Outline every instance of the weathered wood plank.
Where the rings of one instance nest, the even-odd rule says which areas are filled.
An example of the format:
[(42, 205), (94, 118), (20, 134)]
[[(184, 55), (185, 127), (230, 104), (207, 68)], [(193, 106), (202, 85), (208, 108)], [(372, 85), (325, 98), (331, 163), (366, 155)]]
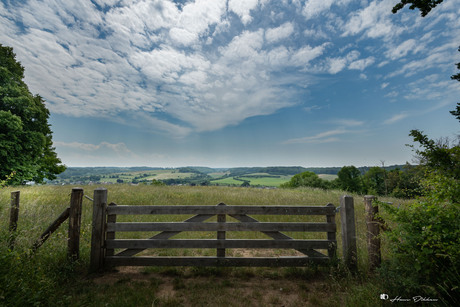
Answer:
[[(270, 237), (274, 239), (281, 240), (292, 240), (294, 239), (278, 231), (274, 231), (270, 230), (271, 231), (261, 231), (261, 232)], [(241, 222), (257, 224), (261, 222), (249, 216), (245, 215), (229, 215)], [(295, 249), (298, 251), (310, 257), (319, 257), (324, 255), (312, 249)]]
[(69, 259), (75, 260), (79, 259), (80, 234), (81, 222), (82, 208), (83, 192), (83, 188), (73, 188), (71, 194), (70, 206), (69, 215), (68, 243), (68, 255)]
[(288, 249), (328, 249), (330, 243), (335, 243), (328, 240), (257, 240), (235, 239), (221, 240), (217, 239), (183, 239), (161, 240), (139, 239), (121, 239), (117, 240), (106, 240), (106, 247), (109, 248), (182, 248), (261, 248), (267, 248), (271, 249), (275, 248)]
[[(337, 246), (336, 239), (336, 230), (335, 217), (335, 213), (330, 215), (326, 215), (326, 222), (335, 229), (331, 231), (327, 231), (327, 239), (335, 242), (334, 244), (330, 244), (330, 245), (328, 249), (328, 255), (331, 259), (336, 257)], [(335, 209), (335, 205), (331, 204), (326, 205)]]
[(366, 195), (364, 198), (365, 208), (366, 214), (367, 236), (367, 243), (369, 263), (369, 270), (373, 271), (380, 266), (381, 262), (381, 244), (379, 235), (381, 222), (378, 218), (378, 206), (373, 204), (374, 200), (376, 200), (375, 196)]
[(355, 222), (354, 209), (354, 202), (353, 197), (345, 195), (341, 197), (341, 207), (340, 212), (341, 218), (342, 236), (342, 240), (344, 260), (347, 266), (351, 270), (357, 270), (357, 243)]
[[(115, 225), (117, 218), (118, 217), (114, 214), (112, 214), (107, 216), (107, 225), (111, 224), (114, 225)], [(111, 240), (116, 238), (116, 234), (114, 230), (110, 230), (107, 226), (106, 232), (107, 231), (106, 235), (106, 239), (110, 239)], [(113, 256), (114, 254), (114, 249), (106, 249), (106, 256)], [(118, 206), (114, 203), (110, 203), (108, 206), (108, 208), (112, 207), (113, 206)]]
[(57, 230), (62, 223), (69, 217), (70, 209), (71, 208), (66, 208), (54, 222), (46, 229), (34, 243), (32, 247), (32, 252), (35, 252), (49, 237), (53, 232)]
[[(151, 237), (150, 239), (163, 239), (165, 240), (170, 238), (180, 233), (182, 231), (164, 231)], [(214, 216), (213, 214), (200, 214), (202, 215), (197, 215), (190, 218), (184, 221), (184, 223), (204, 222), (206, 220)], [(133, 256), (141, 252), (146, 249), (142, 249), (136, 248), (138, 249), (127, 249), (117, 254), (117, 256)]]
[(91, 245), (90, 266), (90, 272), (96, 272), (102, 269), (104, 265), (105, 249), (104, 245), (105, 233), (106, 213), (105, 215), (107, 204), (107, 189), (103, 188), (99, 188), (94, 190), (94, 195), (92, 225)]
[(15, 233), (17, 229), (17, 225), (19, 216), (20, 192), (20, 191), (11, 192), (10, 197), (11, 197), (10, 208), (10, 210), (9, 229), (10, 233), (9, 243), (9, 247), (12, 251), (14, 248), (16, 235)]
[(211, 222), (207, 223), (189, 222), (191, 223), (177, 222), (128, 222), (110, 223), (107, 224), (107, 231), (110, 232), (161, 231), (244, 231), (249, 231), (272, 232), (281, 231), (304, 232), (336, 232), (336, 225), (331, 223), (313, 223), (267, 222), (232, 223), (234, 222), (227, 223)]
[[(220, 214), (218, 215), (217, 216), (217, 223), (220, 228), (222, 228), (222, 226), (225, 226), (226, 220), (226, 214)], [(217, 239), (220, 240), (225, 240), (226, 238), (226, 233), (224, 229), (224, 231), (220, 230), (221, 231), (217, 231)], [(226, 253), (225, 248), (217, 248), (216, 254), (217, 252), (217, 257), (225, 257)], [(221, 203), (216, 206), (222, 207), (220, 206), (226, 206), (226, 204), (222, 203)]]
[(161, 215), (178, 214), (211, 214), (215, 215), (220, 214), (241, 214), (264, 215), (322, 215), (333, 214), (334, 209), (326, 206), (184, 206), (180, 205), (174, 206), (146, 206), (141, 205), (137, 206), (117, 206), (112, 208), (108, 208), (107, 214), (128, 215), (155, 214)]
[(119, 257), (115, 256), (106, 258), (106, 264), (113, 266), (197, 266), (195, 267), (204, 266), (237, 267), (287, 267), (304, 266), (316, 263), (327, 263), (331, 260), (326, 256), (322, 257), (276, 257), (278, 258), (266, 257), (255, 258), (221, 257)]

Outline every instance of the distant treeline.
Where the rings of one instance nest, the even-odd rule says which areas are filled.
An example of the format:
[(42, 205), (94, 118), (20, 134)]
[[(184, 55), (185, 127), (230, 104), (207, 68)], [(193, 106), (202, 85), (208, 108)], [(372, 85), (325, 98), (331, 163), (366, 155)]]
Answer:
[(345, 166), (340, 169), (337, 174), (337, 178), (333, 180), (326, 180), (319, 178), (317, 174), (311, 171), (307, 171), (294, 175), (289, 182), (284, 183), (279, 187), (284, 188), (310, 187), (325, 189), (339, 189), (360, 194), (381, 195), (392, 196), (402, 198), (412, 198), (420, 195), (421, 187), (420, 183), (424, 176), (424, 168), (417, 165), (415, 166), (408, 164), (401, 167), (397, 166), (384, 167), (365, 167)]
[[(287, 176), (291, 176), (308, 171), (317, 174), (324, 174), (337, 175), (342, 168), (340, 167), (312, 167), (308, 168), (297, 166), (287, 167), (283, 166), (265, 167), (249, 167), (227, 168), (220, 168), (198, 167), (191, 166), (178, 168), (179, 173), (185, 173), (206, 174), (218, 172), (229, 172), (228, 177), (238, 177), (250, 174), (259, 173), (265, 173), (270, 175)], [(60, 179), (69, 179), (73, 177), (81, 177), (98, 176), (119, 173), (136, 172), (169, 169), (171, 168), (151, 167), (68, 167), (65, 171), (57, 176)], [(385, 167), (385, 170), (390, 171), (396, 169), (401, 169), (404, 165), (395, 165)], [(367, 173), (372, 167), (365, 166), (356, 168), (363, 174)]]
[(148, 171), (155, 170), (159, 170), (164, 169), (157, 167), (68, 167), (65, 171), (57, 176), (57, 178), (64, 179), (68, 179), (74, 177), (83, 177), (90, 176), (105, 175), (117, 173), (132, 172)]

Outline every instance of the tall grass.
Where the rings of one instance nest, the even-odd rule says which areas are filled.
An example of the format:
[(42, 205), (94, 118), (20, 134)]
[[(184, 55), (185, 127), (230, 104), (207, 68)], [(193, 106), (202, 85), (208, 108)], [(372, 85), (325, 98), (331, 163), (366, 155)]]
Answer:
[[(34, 255), (30, 250), (33, 243), (54, 219), (69, 205), (72, 186), (31, 186), (33, 187), (5, 188), (0, 189), (0, 306), (64, 306), (101, 305), (116, 306), (115, 298), (109, 298), (109, 292), (124, 301), (118, 306), (141, 305), (174, 305), (188, 299), (197, 300), (192, 297), (172, 297), (159, 299), (153, 290), (159, 288), (158, 280), (154, 280), (143, 286), (120, 282), (113, 284), (109, 289), (104, 286), (95, 286), (92, 280), (87, 278), (87, 270), (90, 253), (92, 202), (84, 197), (83, 206), (80, 245), (80, 260), (76, 263), (69, 263), (66, 257), (67, 247), (67, 222), (62, 225)], [(250, 188), (169, 186), (127, 185), (108, 185), (108, 201), (121, 205), (216, 205), (221, 202), (231, 205), (318, 205), (323, 206), (329, 203), (339, 206), (339, 199), (344, 193), (340, 191), (327, 191), (309, 188), (288, 190), (284, 189), (267, 190)], [(331, 302), (341, 302), (340, 296), (345, 290), (354, 293), (350, 302), (355, 302), (373, 297), (378, 304), (379, 288), (368, 279), (367, 264), (366, 229), (363, 198), (354, 194), (358, 245), (358, 274), (352, 275), (340, 265), (323, 269), (330, 278), (327, 291), (338, 294), (327, 299)], [(227, 293), (233, 298), (225, 297), (219, 298), (223, 302), (242, 302), (228, 293), (239, 291), (222, 281), (233, 277), (240, 281), (249, 276), (272, 274), (288, 283), (293, 275), (298, 276), (293, 280), (305, 281), (305, 276), (315, 275), (316, 269), (307, 268), (297, 270), (294, 275), (292, 269), (234, 268), (211, 272), (224, 272), (225, 276), (215, 290), (209, 283), (203, 282), (201, 295), (206, 295), (206, 290)], [(8, 230), (10, 193), (15, 190), (21, 190), (19, 217), (14, 250), (8, 250), (9, 235)], [(178, 268), (177, 292), (184, 296), (198, 290), (186, 284), (180, 285), (188, 280), (192, 269)], [(92, 198), (95, 186), (84, 186), (84, 194)], [(338, 256), (342, 256), (341, 239), (338, 230)], [(337, 226), (340, 231), (340, 218), (337, 214), (336, 219)], [(172, 217), (177, 221), (184, 220), (185, 216)], [(400, 201), (392, 199), (380, 199), (386, 201)], [(215, 251), (203, 253), (209, 255)], [(253, 292), (254, 297), (257, 298), (257, 293)]]

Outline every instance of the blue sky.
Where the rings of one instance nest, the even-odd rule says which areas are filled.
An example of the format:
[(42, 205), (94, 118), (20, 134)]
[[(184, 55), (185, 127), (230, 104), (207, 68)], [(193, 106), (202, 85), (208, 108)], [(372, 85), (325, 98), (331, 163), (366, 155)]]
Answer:
[(411, 129), (421, 129), (431, 137), (454, 136), (459, 133), (458, 121), (448, 113), (460, 100), (460, 84), (449, 79), (456, 71), (455, 63), (460, 62), (460, 0), (446, 0), (423, 19), (418, 12), (406, 8), (393, 15), (390, 10), (398, 0), (367, 1), (337, 0), (283, 1), (279, 0), (177, 1), (155, 0), (7, 1), (0, 2), (0, 44), (12, 46), (25, 70), (25, 80), (33, 94), (41, 94), (50, 110), (54, 144), (63, 163), (69, 166), (150, 166), (173, 167), (191, 165), (218, 167), (292, 165), (307, 166), (365, 166), (399, 164), (412, 161), (412, 151), (404, 145), (412, 142), (408, 134)]

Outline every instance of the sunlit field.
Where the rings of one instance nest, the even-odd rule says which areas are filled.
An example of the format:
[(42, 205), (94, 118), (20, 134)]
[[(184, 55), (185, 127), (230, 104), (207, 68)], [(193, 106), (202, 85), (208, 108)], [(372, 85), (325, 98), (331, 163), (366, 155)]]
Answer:
[[(66, 258), (68, 222), (64, 223), (34, 255), (30, 255), (30, 248), (39, 236), (47, 227), (69, 204), (72, 186), (34, 186), (30, 187), (4, 188), (0, 191), (0, 225), (2, 245), (7, 242), (10, 200), (10, 192), (17, 190), (21, 191), (19, 220), (15, 248), (13, 254), (2, 250), (2, 265), (16, 264), (16, 269), (10, 272), (8, 284), (0, 292), (0, 305), (11, 295), (18, 296), (18, 301), (28, 304), (35, 300), (40, 305), (103, 306), (140, 306), (206, 305), (218, 302), (235, 306), (285, 303), (292, 306), (301, 304), (322, 305), (326, 306), (353, 302), (361, 299), (361, 295), (372, 296), (371, 302), (378, 302), (378, 297), (372, 297), (380, 290), (369, 285), (363, 294), (357, 294), (344, 301), (343, 292), (350, 291), (351, 287), (361, 287), (354, 277), (345, 284), (340, 283), (343, 278), (349, 278), (344, 266), (296, 268), (163, 268), (159, 267), (137, 268), (121, 268), (118, 273), (108, 272), (104, 275), (88, 275), (91, 236), (92, 202), (87, 198), (83, 198), (83, 207), (80, 246), (80, 260), (75, 264), (69, 264)], [(331, 202), (337, 207), (344, 192), (313, 189), (266, 189), (231, 187), (210, 187), (131, 185), (108, 185), (108, 201), (121, 205), (216, 205), (223, 202), (229, 205), (314, 205), (323, 206)], [(354, 195), (358, 245), (358, 270), (365, 275), (367, 271), (366, 228), (364, 217), (363, 197)], [(183, 255), (212, 255), (216, 251), (195, 250), (184, 252), (173, 252), (172, 256)], [(338, 253), (341, 258), (340, 215), (336, 214)], [(85, 195), (92, 199), (95, 186), (83, 186)], [(162, 217), (174, 221), (183, 220), (189, 216)], [(246, 252), (240, 250), (229, 253), (235, 256), (242, 256)], [(260, 283), (269, 288), (266, 297)], [(135, 217), (130, 221), (141, 221), (147, 217)], [(230, 234), (229, 237), (251, 235), (255, 234)], [(136, 233), (140, 237), (148, 237), (150, 234)], [(29, 293), (37, 293), (36, 298), (30, 297)], [(401, 201), (393, 199), (386, 199), (396, 203)], [(187, 233), (181, 237), (190, 238)]]

